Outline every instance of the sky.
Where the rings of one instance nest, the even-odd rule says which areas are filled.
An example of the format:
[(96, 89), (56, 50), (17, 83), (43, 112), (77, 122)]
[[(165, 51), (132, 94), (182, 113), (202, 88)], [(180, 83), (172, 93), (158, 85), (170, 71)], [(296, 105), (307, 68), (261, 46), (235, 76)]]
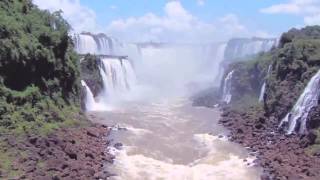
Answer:
[(284, 32), (294, 27), (299, 28), (309, 25), (320, 25), (320, 0), (32, 0), (42, 9), (46, 9), (50, 11), (62, 10), (64, 16), (71, 25), (75, 32), (80, 32), (87, 31), (95, 33), (101, 32), (127, 42), (145, 42), (149, 41), (160, 42), (185, 42), (202, 43), (226, 41), (231, 38), (236, 37), (278, 37)]

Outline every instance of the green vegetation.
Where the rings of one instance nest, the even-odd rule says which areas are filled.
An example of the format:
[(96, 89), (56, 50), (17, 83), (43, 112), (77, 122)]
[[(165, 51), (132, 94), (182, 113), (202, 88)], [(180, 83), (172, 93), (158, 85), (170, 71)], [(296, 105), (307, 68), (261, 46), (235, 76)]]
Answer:
[[(12, 151), (8, 151), (5, 147), (7, 146), (5, 144), (1, 142), (0, 145), (1, 146), (0, 151), (0, 168), (2, 175), (4, 174), (9, 179), (13, 179), (17, 177), (21, 174), (21, 172), (18, 167), (17, 166), (16, 168), (14, 163), (16, 159), (14, 158), (16, 157)], [(15, 151), (14, 149), (13, 151)]]
[[(318, 70), (320, 66), (320, 26), (311, 26), (301, 29), (302, 30), (293, 29), (288, 32), (283, 34), (281, 38), (279, 47), (271, 50), (270, 52), (262, 53), (258, 56), (246, 61), (236, 62), (230, 64), (225, 75), (232, 70), (234, 70), (234, 76), (232, 84), (234, 88), (232, 93), (234, 101), (240, 100), (241, 102), (244, 101), (244, 96), (248, 97), (252, 96), (257, 99), (259, 94), (262, 83), (266, 80), (267, 86), (265, 109), (269, 115), (274, 115), (279, 118), (282, 118), (293, 105), (310, 79)], [(272, 65), (272, 69), (269, 76), (267, 76), (268, 65)]]
[(33, 132), (45, 134), (53, 130), (63, 126), (77, 124), (76, 118), (79, 119), (80, 106), (79, 97), (79, 66), (77, 54), (73, 51), (73, 44), (71, 39), (68, 34), (70, 27), (66, 21), (61, 16), (60, 12), (52, 13), (40, 10), (29, 0), (2, 0), (0, 3), (0, 132), (11, 133), (18, 133)]
[[(266, 111), (269, 115), (273, 115), (279, 119), (284, 117), (287, 112), (291, 109), (294, 104), (313, 75), (319, 70), (320, 64), (320, 33), (318, 39), (313, 36), (310, 37), (302, 35), (305, 30), (307, 34), (312, 28), (308, 27), (297, 32), (299, 32), (297, 37), (283, 45), (283, 47), (278, 48), (276, 52), (273, 55), (273, 66), (272, 75), (269, 77), (265, 107)], [(320, 27), (320, 26), (315, 26), (312, 32), (320, 32)], [(287, 35), (286, 33), (282, 36), (281, 41), (283, 42)], [(303, 39), (300, 38), (301, 36), (305, 38)]]
[[(279, 47), (272, 49), (270, 52), (261, 54), (253, 59), (247, 61), (235, 62), (229, 65), (226, 74), (232, 70), (234, 70), (232, 95), (233, 101), (230, 108), (241, 111), (251, 111), (248, 109), (259, 109), (267, 116), (277, 118), (279, 121), (285, 116), (295, 103), (311, 78), (320, 68), (320, 26), (310, 26), (299, 30), (293, 29), (288, 32), (283, 34), (280, 40)], [(312, 110), (309, 115), (308, 126), (309, 128), (317, 138), (314, 145), (309, 148), (308, 153), (320, 153), (320, 119), (318, 116), (320, 112), (320, 105)], [(263, 104), (257, 102), (260, 89), (262, 84), (266, 80), (267, 85), (265, 99)], [(266, 76), (268, 67), (271, 63), (272, 69), (268, 77)]]
[(232, 99), (233, 105), (237, 104), (241, 104), (245, 102), (251, 104), (250, 102), (254, 102), (253, 105), (257, 104), (258, 99), (261, 87), (266, 78), (269, 65), (272, 63), (272, 55), (275, 51), (273, 50), (268, 53), (262, 53), (258, 56), (249, 60), (245, 61), (236, 62), (229, 64), (227, 69), (225, 75), (226, 76), (228, 72), (234, 70), (232, 81), (232, 95), (233, 95)]

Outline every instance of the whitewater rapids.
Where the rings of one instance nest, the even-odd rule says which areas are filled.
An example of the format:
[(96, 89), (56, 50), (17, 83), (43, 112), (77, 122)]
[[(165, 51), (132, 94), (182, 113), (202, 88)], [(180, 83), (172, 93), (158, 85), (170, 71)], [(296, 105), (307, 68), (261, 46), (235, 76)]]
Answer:
[(108, 170), (117, 175), (110, 179), (118, 180), (207, 180), (253, 180), (260, 179), (260, 169), (254, 166), (252, 162), (254, 157), (249, 156), (245, 149), (233, 143), (229, 142), (225, 135), (226, 131), (218, 123), (220, 116), (218, 109), (210, 109), (198, 107), (192, 107), (190, 102), (183, 99), (176, 99), (174, 100), (163, 100), (156, 103), (143, 103), (127, 104), (109, 111), (101, 112), (91, 112), (87, 115), (95, 122), (100, 123), (113, 127), (109, 138), (115, 147), (108, 148), (109, 152), (113, 153), (116, 157), (114, 162)]

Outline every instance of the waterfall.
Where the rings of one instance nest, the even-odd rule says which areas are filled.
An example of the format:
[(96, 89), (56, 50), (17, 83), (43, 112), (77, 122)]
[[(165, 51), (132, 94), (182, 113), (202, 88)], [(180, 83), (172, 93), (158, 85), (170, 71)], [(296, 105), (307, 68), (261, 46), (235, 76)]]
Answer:
[[(136, 84), (136, 77), (135, 72), (133, 68), (133, 62), (139, 61), (141, 57), (140, 50), (138, 46), (134, 44), (127, 43), (123, 43), (118, 40), (114, 38), (109, 37), (104, 34), (100, 34), (96, 35), (88, 33), (82, 33), (74, 36), (75, 47), (76, 51), (80, 54), (93, 54), (100, 58), (99, 72), (102, 79), (102, 84), (103, 88), (102, 92), (98, 92), (98, 96), (94, 98), (91, 92), (89, 87), (82, 80), (82, 84), (86, 89), (86, 97), (85, 101), (87, 110), (92, 111), (105, 110), (105, 106), (106, 108), (109, 103), (119, 100), (123, 98), (125, 93), (128, 93)], [(128, 57), (123, 59), (123, 56)]]
[(258, 54), (260, 52), (264, 52), (268, 51), (274, 46), (276, 42), (273, 40), (254, 40), (247, 43), (243, 44), (243, 46), (239, 47), (239, 56), (242, 57), (243, 57), (254, 54)]
[(140, 49), (137, 44), (127, 43), (123, 43), (118, 40), (114, 38), (109, 37), (104, 34), (100, 34), (96, 35), (87, 33), (84, 33), (80, 34), (74, 35), (75, 49), (79, 54), (88, 54), (103, 55), (124, 56), (128, 56), (128, 57), (131, 61), (135, 61), (141, 59), (141, 56)]
[(256, 38), (248, 39), (244, 38), (242, 39), (231, 39), (228, 43), (224, 59), (227, 60), (232, 60), (242, 58), (262, 52), (266, 52), (270, 50), (271, 48), (277, 44), (277, 40), (275, 39), (270, 39)]
[(285, 117), (281, 122), (279, 126), (281, 128), (283, 128), (283, 126), (288, 126), (286, 130), (287, 134), (291, 134), (295, 132), (298, 132), (299, 134), (303, 134), (307, 132), (306, 121), (309, 113), (312, 108), (318, 105), (318, 103), (320, 95), (320, 70), (319, 70), (316, 75), (313, 76), (300, 96), (298, 100), (292, 109)]
[(98, 54), (98, 46), (95, 40), (92, 36), (88, 35), (80, 34), (79, 35), (75, 35), (75, 45), (76, 51), (80, 54), (88, 54), (86, 53), (94, 54)]
[(131, 90), (136, 83), (136, 78), (135, 73), (130, 62), (129, 61), (125, 59), (111, 58), (102, 58), (101, 61), (100, 73), (103, 81), (104, 93), (105, 99), (109, 99), (111, 98), (113, 99), (118, 96), (122, 94)]
[(85, 89), (85, 107), (87, 111), (94, 111), (97, 107), (97, 103), (95, 101), (94, 96), (90, 89), (87, 85), (85, 81), (83, 80), (81, 80), (81, 84)]
[[(265, 99), (264, 98), (266, 87), (266, 80), (265, 80), (261, 88), (259, 99), (259, 102), (261, 102)], [(266, 77), (267, 79), (271, 71), (272, 67), (271, 63), (268, 68), (267, 75)]]
[(219, 84), (220, 83), (223, 76), (223, 68), (222, 63), (224, 59), (225, 49), (226, 51), (227, 45), (226, 43), (224, 44), (219, 45), (218, 49), (217, 50), (215, 61), (215, 63), (217, 67), (217, 68), (214, 69), (218, 69), (218, 74), (217, 74), (215, 79), (216, 79), (217, 84)]
[(232, 71), (228, 73), (224, 81), (223, 92), (222, 98), (222, 102), (224, 102), (228, 104), (231, 102), (232, 94), (231, 95), (232, 82), (232, 78), (234, 71), (233, 69)]
[(136, 75), (132, 66), (130, 62), (128, 61), (123, 61), (123, 66), (124, 72), (126, 79), (126, 81), (127, 89), (130, 90), (135, 86), (137, 81), (136, 76)]
[(263, 102), (266, 88), (266, 81), (265, 81), (262, 86), (261, 89), (259, 98), (259, 102)]

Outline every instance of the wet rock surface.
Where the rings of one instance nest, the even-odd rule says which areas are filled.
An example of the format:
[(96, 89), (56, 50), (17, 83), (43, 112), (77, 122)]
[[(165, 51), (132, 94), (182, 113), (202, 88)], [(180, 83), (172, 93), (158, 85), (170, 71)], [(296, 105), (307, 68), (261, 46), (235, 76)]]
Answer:
[(81, 79), (85, 81), (88, 86), (91, 90), (94, 96), (96, 97), (102, 91), (103, 87), (102, 78), (99, 70), (100, 68), (101, 62), (99, 58), (99, 57), (87, 54), (81, 61)]
[[(88, 127), (63, 129), (45, 137), (35, 135), (31, 135), (22, 138), (18, 138), (7, 135), (1, 137), (3, 143), (7, 144), (7, 147), (2, 147), (2, 151), (5, 153), (9, 153), (16, 159), (11, 164), (8, 171), (16, 170), (17, 174), (13, 179), (23, 179), (44, 180), (77, 179), (81, 180), (100, 179), (106, 179), (112, 175), (108, 173), (106, 166), (113, 161), (113, 157), (109, 154), (106, 151), (108, 144), (106, 137), (109, 132), (107, 126), (95, 125)], [(8, 179), (9, 174), (0, 168), (0, 179)]]
[(285, 180), (306, 179), (315, 180), (320, 179), (320, 156), (314, 155), (308, 155), (308, 146), (313, 143), (314, 137), (312, 134), (303, 136), (292, 135), (288, 135), (278, 132), (278, 121), (274, 118), (268, 118), (264, 116), (262, 112), (255, 110), (240, 113), (226, 108), (224, 108), (220, 123), (230, 130), (230, 137), (231, 141), (238, 143), (249, 149), (249, 151), (257, 157), (256, 163), (264, 168), (264, 173), (260, 178), (265, 180), (274, 179)]

